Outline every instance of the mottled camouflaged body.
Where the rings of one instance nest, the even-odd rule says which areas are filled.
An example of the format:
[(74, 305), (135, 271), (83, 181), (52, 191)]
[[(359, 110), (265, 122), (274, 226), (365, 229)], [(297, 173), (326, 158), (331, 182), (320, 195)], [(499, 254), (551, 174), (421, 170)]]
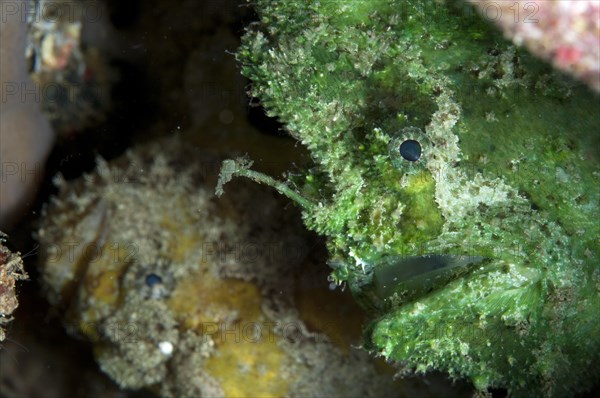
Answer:
[[(244, 73), (254, 81), (253, 91), (271, 115), (279, 117), (293, 136), (308, 148), (315, 162), (303, 182), (294, 181), (308, 227), (328, 237), (334, 281), (348, 285), (366, 307), (381, 309), (365, 332), (365, 345), (371, 350), (420, 373), (436, 368), (457, 377), (468, 376), (478, 388), (507, 387), (513, 394), (562, 396), (587, 387), (598, 380), (600, 357), (600, 264), (599, 251), (600, 122), (598, 97), (501, 39), (467, 6), (452, 3), (421, 1), (323, 2), (276, 2), (265, 0), (257, 2), (262, 21), (250, 29), (238, 54)], [(389, 258), (431, 255), (484, 257), (485, 261), (445, 280), (433, 289), (418, 289), (418, 294), (405, 296), (406, 286), (385, 286), (383, 304), (376, 276), (382, 274)], [(399, 145), (407, 140), (418, 141), (423, 150), (417, 162), (403, 157)], [(235, 174), (256, 178), (239, 166)]]
[[(95, 171), (71, 182), (55, 177), (59, 192), (45, 208), (37, 235), (41, 253), (40, 270), (43, 287), (50, 302), (58, 309), (69, 332), (92, 342), (99, 367), (125, 389), (149, 388), (164, 397), (231, 396), (393, 396), (401, 392), (389, 377), (379, 373), (367, 354), (349, 348), (348, 330), (359, 328), (349, 316), (344, 323), (333, 325), (320, 300), (328, 291), (325, 283), (316, 286), (307, 271), (309, 252), (301, 224), (293, 210), (284, 211), (273, 194), (247, 184), (238, 185), (233, 196), (218, 201), (211, 192), (217, 179), (213, 171), (219, 162), (213, 156), (176, 137), (136, 147), (123, 156), (110, 162), (99, 159)], [(360, 379), (361, 389), (354, 386)]]

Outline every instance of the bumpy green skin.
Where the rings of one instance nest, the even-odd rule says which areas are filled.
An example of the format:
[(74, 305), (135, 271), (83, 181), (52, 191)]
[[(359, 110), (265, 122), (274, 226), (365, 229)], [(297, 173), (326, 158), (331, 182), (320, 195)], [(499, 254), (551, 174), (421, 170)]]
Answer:
[[(258, 0), (260, 23), (251, 26), (238, 53), (245, 75), (253, 79), (253, 91), (271, 115), (280, 118), (291, 134), (308, 148), (316, 164), (301, 181), (291, 181), (279, 191), (294, 189), (302, 198), (306, 226), (328, 237), (335, 282), (348, 284), (358, 299), (377, 314), (365, 332), (365, 347), (418, 372), (440, 369), (455, 377), (469, 377), (477, 388), (504, 387), (516, 396), (564, 396), (597, 383), (600, 372), (600, 218), (599, 99), (506, 42), (467, 6), (434, 1), (294, 1)], [(457, 274), (429, 292), (408, 296), (399, 287), (394, 297), (380, 297), (373, 293), (373, 274), (395, 257), (428, 253), (483, 256), (486, 260)], [(420, 161), (413, 163), (401, 159), (397, 145), (407, 138), (417, 139), (424, 149)], [(247, 175), (247, 165), (229, 163), (229, 175)]]

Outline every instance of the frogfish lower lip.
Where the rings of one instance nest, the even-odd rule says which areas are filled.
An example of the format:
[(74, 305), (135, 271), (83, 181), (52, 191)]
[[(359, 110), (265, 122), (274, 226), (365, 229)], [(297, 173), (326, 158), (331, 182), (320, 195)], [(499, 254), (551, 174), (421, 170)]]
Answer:
[(467, 256), (436, 254), (429, 254), (420, 256), (393, 256), (386, 259), (385, 264), (377, 267), (374, 272), (374, 285), (377, 296), (382, 299), (390, 298), (394, 293), (405, 292), (410, 296), (428, 291), (437, 285), (449, 282), (455, 274), (457, 269), (481, 263), (486, 258), (479, 256)]

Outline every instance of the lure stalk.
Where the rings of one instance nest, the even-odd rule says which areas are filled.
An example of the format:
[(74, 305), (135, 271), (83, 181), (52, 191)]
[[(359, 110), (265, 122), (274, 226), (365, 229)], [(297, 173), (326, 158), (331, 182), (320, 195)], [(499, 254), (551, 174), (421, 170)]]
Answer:
[(275, 189), (280, 193), (297, 203), (305, 210), (311, 210), (317, 205), (305, 198), (282, 182), (276, 180), (265, 174), (249, 169), (254, 162), (244, 158), (239, 158), (236, 160), (228, 159), (223, 161), (221, 168), (215, 193), (219, 198), (224, 192), (223, 186), (230, 181), (235, 176), (240, 176), (248, 178), (258, 183), (265, 184)]

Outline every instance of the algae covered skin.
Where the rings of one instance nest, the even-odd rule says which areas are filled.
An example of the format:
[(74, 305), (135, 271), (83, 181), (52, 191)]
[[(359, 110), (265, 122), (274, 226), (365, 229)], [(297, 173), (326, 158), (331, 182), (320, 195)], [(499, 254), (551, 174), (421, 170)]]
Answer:
[[(365, 347), (413, 371), (443, 370), (453, 377), (469, 377), (477, 388), (503, 387), (516, 396), (562, 396), (591, 387), (600, 373), (600, 283), (599, 252), (600, 121), (598, 97), (504, 40), (466, 4), (437, 1), (259, 1), (255, 2), (261, 20), (249, 27), (238, 54), (243, 73), (253, 81), (252, 93), (310, 152), (315, 164), (305, 173), (305, 179), (282, 183), (250, 170), (246, 160), (224, 162), (220, 187), (236, 174), (270, 184), (302, 205), (305, 225), (328, 238), (334, 282), (348, 285), (358, 300), (376, 315), (365, 331)], [(414, 140), (420, 147), (406, 155), (401, 145)]]

